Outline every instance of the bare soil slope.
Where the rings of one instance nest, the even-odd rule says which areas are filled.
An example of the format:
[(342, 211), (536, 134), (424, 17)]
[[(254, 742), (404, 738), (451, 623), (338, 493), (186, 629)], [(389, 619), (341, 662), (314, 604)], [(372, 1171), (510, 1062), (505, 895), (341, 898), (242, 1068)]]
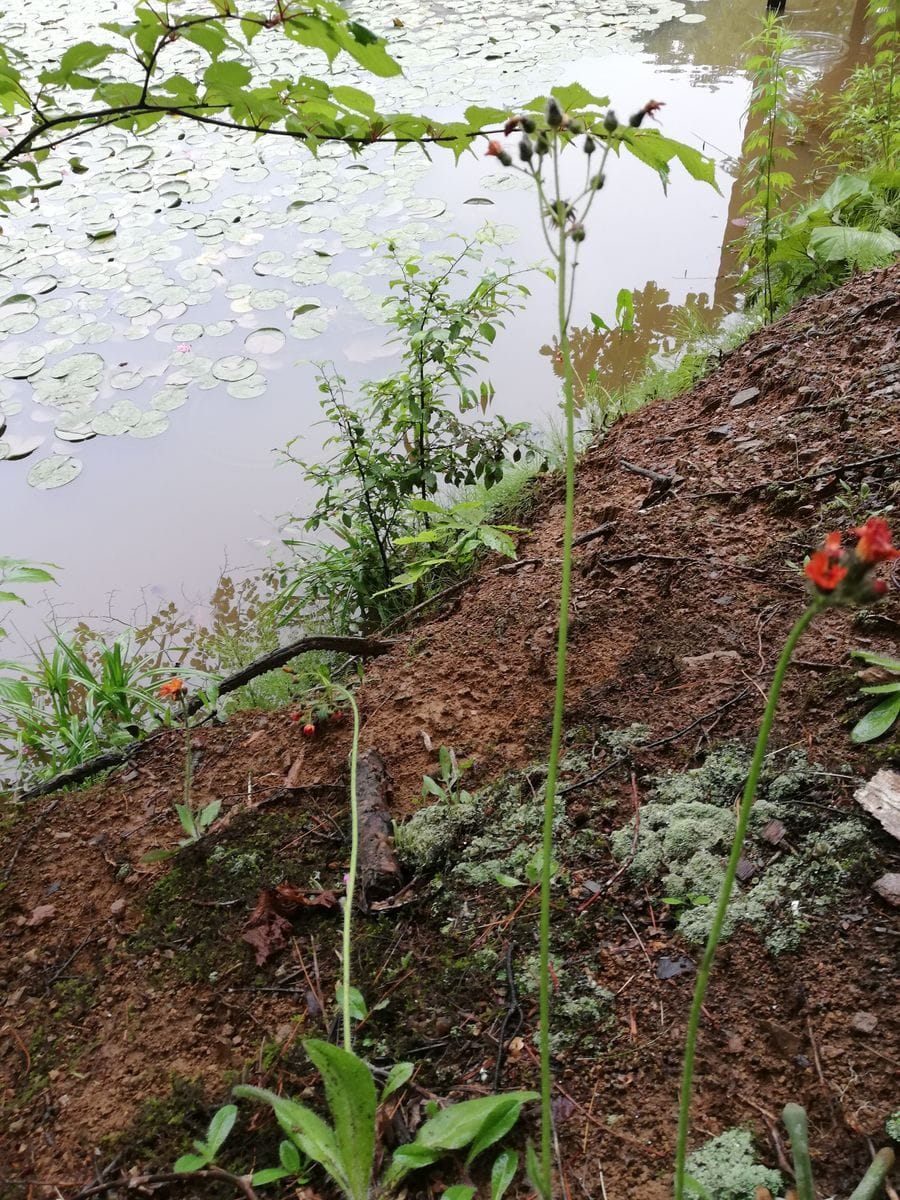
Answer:
[[(837, 293), (807, 302), (731, 354), (693, 392), (626, 418), (580, 462), (577, 490), (577, 547), (567, 722), (571, 735), (563, 772), (571, 828), (591, 835), (574, 844), (554, 905), (558, 972), (604, 991), (603, 1009), (559, 1007), (557, 1114), (565, 1193), (650, 1198), (667, 1195), (682, 1036), (693, 973), (660, 979), (660, 963), (686, 953), (656, 887), (636, 884), (610, 855), (606, 838), (629, 819), (661, 771), (695, 766), (715, 744), (752, 741), (777, 653), (804, 600), (798, 565), (831, 528), (857, 525), (869, 512), (896, 509), (900, 488), (900, 267), (859, 277)], [(71, 1197), (133, 1169), (165, 1170), (240, 1076), (298, 1094), (313, 1083), (298, 1037), (323, 1034), (337, 970), (338, 909), (301, 908), (283, 949), (258, 967), (240, 932), (262, 886), (337, 889), (346, 866), (345, 724), (306, 742), (284, 713), (246, 714), (198, 734), (195, 804), (221, 798), (226, 816), (200, 849), (163, 865), (141, 866), (146, 850), (176, 842), (182, 747), (178, 736), (156, 738), (128, 770), (95, 787), (13, 810), (2, 837), (5, 883), (0, 902), (0, 1197)], [(807, 1104), (822, 1194), (846, 1195), (883, 1138), (884, 1119), (898, 1107), (897, 913), (868, 890), (877, 874), (897, 867), (898, 848), (871, 823), (872, 859), (829, 914), (811, 916), (800, 949), (773, 958), (752, 930), (738, 929), (722, 956), (709, 1001), (700, 1057), (694, 1135), (698, 1142), (738, 1123), (754, 1129), (763, 1161), (778, 1166), (777, 1112), (789, 1098)], [(556, 479), (543, 484), (519, 564), (486, 563), (479, 577), (369, 667), (360, 695), (365, 745), (381, 751), (393, 780), (397, 820), (420, 808), (422, 775), (433, 773), (441, 744), (476, 762), (464, 784), (472, 791), (517, 770), (521, 787), (540, 782), (529, 766), (546, 758), (553, 682), (562, 492)], [(440, 882), (420, 876), (401, 905), (360, 917), (354, 976), (374, 1011), (357, 1036), (360, 1049), (382, 1063), (409, 1057), (422, 1065), (387, 1134), (389, 1140), (417, 1121), (424, 1095), (462, 1097), (534, 1082), (536, 898), (533, 888), (450, 882), (451, 860)], [(900, 590), (870, 613), (829, 613), (803, 642), (777, 717), (775, 746), (801, 748), (821, 772), (807, 799), (826, 825), (853, 809), (852, 789), (895, 754), (897, 743), (854, 749), (846, 736), (860, 709), (849, 651), (863, 647), (896, 654)], [(259, 1111), (242, 1119), (231, 1167), (272, 1163), (272, 1125)], [(460, 1164), (435, 1170), (415, 1186), (434, 1195), (462, 1177)], [(170, 1194), (212, 1196), (216, 1185), (197, 1181)], [(650, 727), (639, 745), (615, 738), (636, 723)]]

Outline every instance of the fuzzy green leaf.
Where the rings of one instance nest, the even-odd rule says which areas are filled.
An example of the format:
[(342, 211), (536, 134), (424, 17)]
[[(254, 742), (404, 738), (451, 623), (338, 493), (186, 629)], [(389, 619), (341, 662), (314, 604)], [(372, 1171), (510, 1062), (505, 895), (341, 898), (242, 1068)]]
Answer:
[(345, 1050), (318, 1039), (306, 1039), (303, 1047), (322, 1076), (329, 1107), (334, 1123), (334, 1131), (338, 1152), (347, 1180), (347, 1191), (351, 1200), (367, 1200), (371, 1180), (375, 1149), (375, 1121), (377, 1094), (370, 1069), (361, 1059)]
[(876, 739), (888, 731), (900, 715), (900, 693), (888, 698), (873, 708), (856, 724), (851, 732), (851, 740), (857, 744), (868, 742)]

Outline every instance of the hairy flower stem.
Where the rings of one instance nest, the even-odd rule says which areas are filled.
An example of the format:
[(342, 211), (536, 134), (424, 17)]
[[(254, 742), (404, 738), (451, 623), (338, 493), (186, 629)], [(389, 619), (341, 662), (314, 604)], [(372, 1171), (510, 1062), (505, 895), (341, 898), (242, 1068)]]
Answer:
[[(545, 1200), (552, 1196), (552, 1081), (550, 1053), (550, 898), (553, 869), (553, 835), (558, 769), (561, 752), (564, 714), (574, 515), (574, 478), (575, 456), (574, 421), (574, 376), (568, 332), (567, 303), (567, 236), (564, 220), (558, 223), (558, 245), (554, 255), (557, 262), (557, 288), (560, 347), (564, 370), (563, 388), (565, 417), (566, 479), (562, 564), (558, 633), (556, 686), (544, 811), (541, 877), (540, 928), (539, 960), (540, 964), (539, 1014), (541, 1081), (541, 1189)], [(558, 197), (558, 146), (554, 144), (553, 155)]]
[(185, 828), (185, 832), (195, 841), (199, 836), (193, 812), (191, 799), (192, 787), (192, 734), (190, 722), (190, 713), (186, 690), (182, 689), (179, 694), (181, 702), (185, 746), (184, 751), (183, 792), (183, 802), (185, 817), (190, 823), (190, 828)]
[(730, 855), (696, 982), (685, 1038), (684, 1060), (680, 1096), (674, 1187), (674, 1200), (684, 1200), (685, 1173), (695, 1052), (703, 1006), (713, 963), (729, 905), (751, 813), (781, 690), (789, 663), (799, 640), (809, 624), (829, 604), (828, 597), (816, 597), (791, 629), (775, 670), (742, 799)]
[(350, 757), (351, 852), (347, 876), (343, 914), (342, 951), (342, 993), (341, 997), (343, 1040), (344, 1050), (352, 1053), (350, 988), (352, 937), (352, 919), (355, 885), (358, 867), (359, 839), (359, 822), (357, 788), (357, 772), (360, 724), (359, 711), (353, 695), (341, 685), (332, 683), (331, 688), (346, 700), (353, 714), (353, 728)]

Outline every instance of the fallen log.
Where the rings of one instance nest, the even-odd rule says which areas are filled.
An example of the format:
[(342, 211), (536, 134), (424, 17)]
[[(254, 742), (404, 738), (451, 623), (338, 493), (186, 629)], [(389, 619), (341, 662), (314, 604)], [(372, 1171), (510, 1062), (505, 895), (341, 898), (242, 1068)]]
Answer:
[(373, 749), (360, 754), (357, 770), (357, 796), (359, 820), (359, 908), (366, 913), (369, 902), (392, 896), (403, 887), (402, 870), (394, 848), (390, 807), (392, 788), (385, 764), (379, 753)]

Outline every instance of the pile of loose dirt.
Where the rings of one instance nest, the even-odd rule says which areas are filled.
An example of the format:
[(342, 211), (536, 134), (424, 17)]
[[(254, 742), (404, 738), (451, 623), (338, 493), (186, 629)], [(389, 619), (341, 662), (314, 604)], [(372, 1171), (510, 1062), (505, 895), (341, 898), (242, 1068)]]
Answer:
[[(573, 735), (563, 774), (571, 820), (594, 835), (594, 851), (573, 862), (554, 903), (556, 965), (609, 995), (592, 1023), (576, 1025), (559, 1046), (557, 1116), (566, 1191), (663, 1198), (673, 1147), (680, 1050), (693, 973), (659, 979), (660, 959), (677, 960), (686, 950), (653, 892), (633, 884), (605, 850), (607, 836), (629, 818), (655, 772), (693, 766), (717, 742), (752, 742), (776, 656), (805, 599), (798, 564), (832, 527), (849, 528), (900, 497), (900, 267), (859, 277), (835, 294), (806, 302), (732, 353), (692, 392), (624, 419), (579, 464), (567, 725)], [(286, 880), (298, 888), (338, 890), (346, 866), (345, 725), (305, 741), (284, 713), (247, 713), (197, 734), (194, 802), (222, 799), (225, 816), (201, 847), (165, 864), (141, 865), (146, 850), (176, 842), (182, 747), (177, 734), (159, 736), (121, 773), (92, 789), (41, 800), (14, 816), (4, 833), (0, 1038), (0, 1196), (68, 1197), (136, 1166), (164, 1169), (198, 1132), (238, 1075), (297, 1094), (313, 1082), (297, 1036), (322, 1035), (337, 970), (337, 909), (302, 908), (286, 948), (258, 967), (240, 932), (260, 889)], [(777, 1167), (776, 1113), (790, 1098), (808, 1105), (819, 1186), (841, 1196), (857, 1181), (897, 1102), (896, 913), (869, 892), (872, 871), (828, 916), (813, 916), (800, 950), (773, 959), (752, 932), (739, 930), (719, 959), (702, 1035), (694, 1125), (697, 1142), (737, 1123), (757, 1131), (762, 1159)], [(517, 564), (487, 563), (479, 577), (369, 667), (360, 697), (364, 745), (381, 751), (392, 777), (397, 820), (420, 808), (422, 775), (434, 773), (440, 745), (474, 760), (468, 790), (546, 758), (552, 697), (563, 493), (554, 478), (545, 482)], [(536, 895), (495, 885), (452, 888), (421, 878), (401, 905), (360, 917), (353, 972), (374, 1011), (357, 1036), (360, 1050), (379, 1062), (412, 1057), (421, 1093), (461, 1098), (490, 1090), (501, 1039), (508, 1043), (501, 1085), (533, 1085), (535, 1015), (529, 970), (535, 947)], [(897, 591), (871, 613), (829, 612), (804, 639), (783, 696), (773, 744), (801, 748), (825, 774), (811, 802), (841, 813), (853, 807), (852, 790), (897, 747), (852, 748), (847, 730), (859, 714), (850, 650), (896, 651), (900, 606)], [(524, 1022), (510, 1041), (507, 961), (512, 963)], [(896, 866), (898, 848), (870, 826), (879, 873)], [(640, 746), (614, 754), (615, 736), (637, 724), (649, 727)], [(455, 1168), (431, 1176), (431, 1186), (459, 1181)], [(207, 1182), (171, 1193), (212, 1195)]]

